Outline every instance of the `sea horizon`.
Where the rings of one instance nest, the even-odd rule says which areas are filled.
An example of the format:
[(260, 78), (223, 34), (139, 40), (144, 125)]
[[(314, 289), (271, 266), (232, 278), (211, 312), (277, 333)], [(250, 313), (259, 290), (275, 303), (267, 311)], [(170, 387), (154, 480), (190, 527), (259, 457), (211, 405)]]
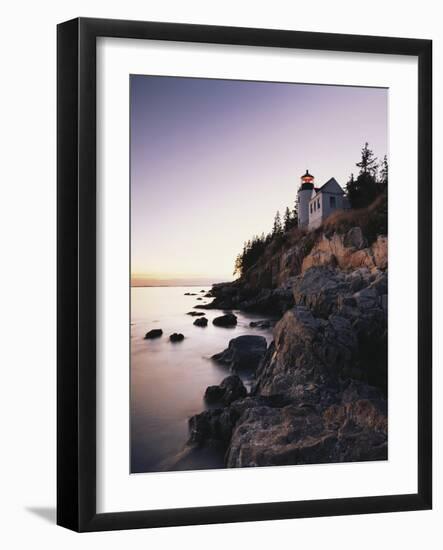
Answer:
[(175, 280), (171, 279), (162, 281), (163, 280), (153, 280), (152, 282), (148, 282), (142, 281), (138, 282), (136, 277), (135, 281), (131, 279), (130, 288), (157, 287), (188, 287), (211, 286), (215, 284), (233, 282), (228, 278), (219, 278), (199, 280), (193, 279), (192, 282), (185, 280)]

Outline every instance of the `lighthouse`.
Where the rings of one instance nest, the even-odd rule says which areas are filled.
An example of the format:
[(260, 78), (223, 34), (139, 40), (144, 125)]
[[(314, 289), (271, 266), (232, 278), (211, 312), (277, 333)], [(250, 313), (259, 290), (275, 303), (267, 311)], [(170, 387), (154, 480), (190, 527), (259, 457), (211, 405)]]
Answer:
[(307, 169), (305, 174), (301, 176), (301, 184), (298, 191), (298, 219), (300, 227), (307, 227), (309, 224), (309, 204), (313, 193), (314, 187), (314, 176), (311, 175)]

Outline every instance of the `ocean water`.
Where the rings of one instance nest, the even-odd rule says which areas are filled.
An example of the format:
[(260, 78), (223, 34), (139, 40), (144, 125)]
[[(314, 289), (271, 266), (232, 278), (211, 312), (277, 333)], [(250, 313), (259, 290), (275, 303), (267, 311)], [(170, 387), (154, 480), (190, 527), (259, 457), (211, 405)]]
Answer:
[[(231, 339), (244, 334), (255, 334), (264, 336), (269, 343), (272, 339), (272, 331), (248, 327), (250, 321), (266, 318), (262, 316), (234, 311), (239, 320), (236, 328), (225, 328), (212, 326), (212, 319), (224, 313), (219, 310), (203, 310), (209, 322), (206, 328), (194, 326), (193, 321), (197, 318), (185, 314), (196, 306), (212, 301), (203, 297), (210, 287), (139, 287), (131, 289), (131, 440), (130, 445), (132, 473), (183, 469), (174, 466), (174, 459), (183, 449), (188, 437), (188, 419), (206, 408), (203, 398), (207, 386), (217, 384), (230, 374), (228, 369), (211, 361), (211, 356), (225, 349)], [(223, 467), (222, 457), (216, 451), (198, 454), (187, 461), (185, 469), (203, 469)], [(152, 340), (144, 340), (145, 333), (154, 328), (162, 328), (163, 337)], [(169, 343), (169, 335), (174, 332), (183, 333), (185, 338), (181, 343)], [(197, 296), (185, 296), (185, 292), (195, 292)], [(244, 379), (245, 386), (250, 387), (251, 380)]]

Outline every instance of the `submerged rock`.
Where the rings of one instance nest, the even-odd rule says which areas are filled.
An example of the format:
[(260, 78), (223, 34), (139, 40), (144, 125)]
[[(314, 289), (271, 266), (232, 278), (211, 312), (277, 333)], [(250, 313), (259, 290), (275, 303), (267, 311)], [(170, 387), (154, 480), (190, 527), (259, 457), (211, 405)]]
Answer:
[(187, 312), (187, 315), (192, 316), (203, 316), (206, 314), (203, 312), (194, 311), (191, 311)]
[(163, 330), (161, 329), (152, 329), (145, 334), (144, 339), (153, 339), (161, 337), (163, 334)]
[(176, 343), (174, 342), (179, 342), (183, 340), (184, 340), (184, 335), (180, 333), (174, 333), (170, 335), (169, 339), (170, 341)]
[(221, 327), (228, 327), (235, 326), (237, 323), (237, 316), (231, 313), (227, 313), (227, 314), (217, 317), (213, 319), (213, 325)]
[(244, 335), (230, 340), (228, 348), (222, 352), (214, 355), (212, 359), (229, 367), (232, 371), (247, 370), (256, 370), (260, 362), (265, 355), (267, 347), (267, 343), (265, 338), (261, 336), (251, 335)]
[(208, 323), (208, 319), (204, 317), (200, 317), (195, 320), (193, 324), (196, 326), (202, 327), (206, 327)]
[(251, 321), (248, 325), (252, 328), (259, 328), (266, 329), (271, 327), (272, 325), (270, 320), (262, 320), (258, 321)]

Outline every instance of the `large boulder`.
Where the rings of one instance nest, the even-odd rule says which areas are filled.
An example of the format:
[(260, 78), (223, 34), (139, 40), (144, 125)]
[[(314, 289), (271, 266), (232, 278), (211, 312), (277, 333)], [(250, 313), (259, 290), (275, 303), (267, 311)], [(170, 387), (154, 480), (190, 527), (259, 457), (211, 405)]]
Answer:
[(161, 329), (152, 329), (145, 334), (144, 339), (153, 339), (161, 337), (163, 334), (163, 330)]
[(230, 340), (228, 348), (222, 352), (214, 355), (212, 359), (227, 366), (233, 371), (239, 371), (244, 370), (255, 371), (266, 353), (267, 345), (266, 339), (262, 336), (250, 335), (244, 335)]
[(229, 405), (238, 399), (246, 397), (247, 391), (241, 379), (236, 375), (231, 375), (223, 380), (220, 385), (209, 386), (206, 390), (204, 398), (208, 404), (221, 403), (225, 405)]
[(231, 327), (236, 325), (237, 323), (237, 316), (231, 313), (227, 313), (227, 314), (214, 318), (212, 322), (215, 326), (222, 327)]

